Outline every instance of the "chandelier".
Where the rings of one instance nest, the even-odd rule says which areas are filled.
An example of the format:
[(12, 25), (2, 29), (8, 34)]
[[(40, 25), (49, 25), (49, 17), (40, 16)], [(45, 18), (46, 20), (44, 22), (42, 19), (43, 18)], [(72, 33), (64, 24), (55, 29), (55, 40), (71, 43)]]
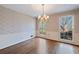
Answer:
[(45, 15), (44, 5), (45, 6), (43, 3), (42, 6), (43, 12), (41, 16), (38, 16), (39, 21), (40, 20), (45, 20), (46, 22), (49, 18), (49, 16)]

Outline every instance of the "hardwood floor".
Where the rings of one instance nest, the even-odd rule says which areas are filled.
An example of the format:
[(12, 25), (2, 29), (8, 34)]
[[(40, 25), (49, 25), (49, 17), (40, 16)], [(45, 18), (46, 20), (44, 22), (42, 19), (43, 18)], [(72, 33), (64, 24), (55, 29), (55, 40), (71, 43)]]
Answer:
[(74, 54), (75, 52), (75, 54), (79, 53), (79, 47), (77, 46), (72, 45), (58, 42), (51, 40), (44, 39), (40, 38), (33, 38), (35, 39), (31, 39), (27, 41), (25, 41), (23, 42), (12, 46), (1, 50), (0, 51), (1, 54)]

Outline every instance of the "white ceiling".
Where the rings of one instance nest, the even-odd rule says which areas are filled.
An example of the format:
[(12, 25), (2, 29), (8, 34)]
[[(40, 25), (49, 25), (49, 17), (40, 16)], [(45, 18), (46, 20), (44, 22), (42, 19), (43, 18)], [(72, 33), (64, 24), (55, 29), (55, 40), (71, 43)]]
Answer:
[[(15, 11), (23, 13), (27, 15), (35, 17), (41, 15), (42, 13), (42, 8), (41, 4), (6, 4), (2, 5), (2, 6), (10, 9)], [(61, 12), (71, 10), (78, 8), (79, 8), (79, 4), (46, 4), (45, 7), (45, 12), (47, 15), (50, 14)]]

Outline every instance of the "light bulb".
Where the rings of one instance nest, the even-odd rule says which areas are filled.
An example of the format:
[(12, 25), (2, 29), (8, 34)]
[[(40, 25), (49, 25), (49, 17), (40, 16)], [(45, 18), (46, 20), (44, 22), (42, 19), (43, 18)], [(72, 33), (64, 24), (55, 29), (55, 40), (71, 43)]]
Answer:
[(40, 17), (42, 16), (38, 16), (38, 19), (42, 18)]
[(47, 20), (49, 17), (50, 16), (47, 16)]

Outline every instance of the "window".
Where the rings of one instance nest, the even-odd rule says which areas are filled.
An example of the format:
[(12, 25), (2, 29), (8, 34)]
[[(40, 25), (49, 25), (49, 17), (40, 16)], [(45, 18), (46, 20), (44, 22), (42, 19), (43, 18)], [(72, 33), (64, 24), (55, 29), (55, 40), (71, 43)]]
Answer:
[(73, 16), (61, 16), (60, 19), (59, 23), (60, 27), (60, 38), (63, 39), (72, 40), (73, 36), (73, 25), (74, 27), (73, 23), (74, 21), (73, 20)]
[(39, 27), (40, 31), (40, 34), (45, 34), (45, 30), (46, 24), (46, 20), (39, 20), (39, 25), (40, 29)]

